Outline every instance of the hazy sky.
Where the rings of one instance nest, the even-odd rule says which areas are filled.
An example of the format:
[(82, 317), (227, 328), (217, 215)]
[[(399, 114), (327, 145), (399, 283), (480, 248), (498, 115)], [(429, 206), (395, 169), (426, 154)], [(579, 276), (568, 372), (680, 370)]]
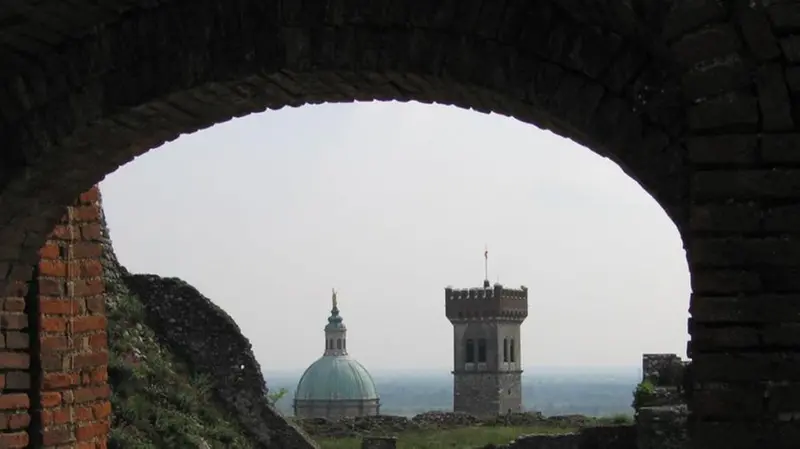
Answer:
[(490, 281), (529, 288), (530, 315), (523, 325), (522, 360), (526, 366), (639, 366), (642, 352), (674, 352), (685, 357), (690, 276), (677, 229), (657, 203), (615, 164), (570, 141), (507, 117), (419, 103), (361, 103), (312, 106), (255, 114), (188, 135), (148, 153), (108, 176), (101, 186), (112, 238), (120, 259), (130, 270), (184, 278), (233, 316), (252, 344), (264, 370), (302, 370), (324, 352), (323, 328), (330, 309), (331, 287), (339, 291), (339, 305), (348, 329), (348, 350), (369, 369), (452, 369), (452, 329), (444, 314), (444, 286), (478, 287), (483, 279), (483, 249), (488, 244)]

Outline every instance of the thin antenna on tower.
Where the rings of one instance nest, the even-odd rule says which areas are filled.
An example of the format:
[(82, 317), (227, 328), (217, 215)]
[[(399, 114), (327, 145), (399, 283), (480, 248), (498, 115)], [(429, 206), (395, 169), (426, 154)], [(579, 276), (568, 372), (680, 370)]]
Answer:
[(484, 257), (485, 259), (485, 281), (488, 282), (488, 245), (485, 245)]

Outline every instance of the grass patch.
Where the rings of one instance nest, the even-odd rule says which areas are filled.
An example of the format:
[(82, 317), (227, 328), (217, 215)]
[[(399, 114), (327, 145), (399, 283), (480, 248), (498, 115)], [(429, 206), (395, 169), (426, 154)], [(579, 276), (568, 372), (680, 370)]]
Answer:
[[(506, 444), (522, 435), (539, 434), (558, 434), (576, 431), (576, 429), (535, 426), (531, 427), (478, 426), (453, 429), (439, 430), (414, 431), (402, 432), (396, 435), (398, 439), (397, 444), (398, 449), (472, 449), (489, 444)], [(320, 438), (315, 438), (322, 449), (361, 449), (361, 438)]]
[(108, 302), (109, 356), (109, 382), (112, 388), (112, 427), (109, 437), (109, 449), (180, 449), (206, 447), (225, 449), (249, 449), (253, 448), (235, 419), (228, 415), (215, 402), (211, 393), (211, 382), (206, 378), (194, 375), (158, 344), (153, 331), (144, 324), (144, 307), (135, 296), (122, 296)]

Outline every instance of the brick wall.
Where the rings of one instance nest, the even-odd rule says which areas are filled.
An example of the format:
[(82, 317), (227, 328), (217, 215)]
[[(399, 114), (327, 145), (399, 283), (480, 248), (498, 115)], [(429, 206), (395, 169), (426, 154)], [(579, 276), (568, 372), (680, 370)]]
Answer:
[(31, 340), (31, 353), (35, 354), (31, 368), (32, 388), (30, 392), (32, 422), (30, 435), (32, 447), (93, 449), (105, 448), (110, 416), (110, 388), (107, 382), (107, 344), (104, 289), (102, 277), (99, 190), (95, 187), (80, 196), (78, 200), (68, 207), (66, 213), (54, 229), (41, 251), (41, 258), (34, 272), (34, 280), (28, 295), (31, 326), (40, 330)]
[(0, 270), (7, 274), (7, 281), (3, 283), (0, 314), (0, 448), (19, 448), (28, 447), (30, 440), (27, 430), (31, 421), (29, 411), (31, 403), (30, 389), (31, 381), (31, 365), (30, 348), (37, 337), (34, 327), (29, 319), (30, 305), (28, 301), (32, 268), (27, 265), (10, 266), (6, 264), (0, 264)]

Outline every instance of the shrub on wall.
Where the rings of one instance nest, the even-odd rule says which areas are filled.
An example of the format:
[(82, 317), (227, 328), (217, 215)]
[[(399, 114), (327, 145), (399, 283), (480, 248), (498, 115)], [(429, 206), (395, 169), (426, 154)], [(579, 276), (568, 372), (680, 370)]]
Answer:
[(633, 392), (633, 398), (632, 407), (637, 410), (645, 405), (656, 396), (655, 385), (649, 379), (645, 379), (637, 385)]

